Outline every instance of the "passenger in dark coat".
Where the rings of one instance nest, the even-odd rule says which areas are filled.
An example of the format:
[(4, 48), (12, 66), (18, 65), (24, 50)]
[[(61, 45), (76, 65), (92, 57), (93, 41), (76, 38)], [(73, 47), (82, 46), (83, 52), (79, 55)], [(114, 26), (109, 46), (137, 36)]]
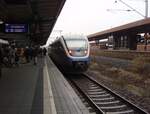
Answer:
[(29, 62), (29, 58), (30, 54), (29, 49), (27, 46), (24, 52), (24, 53), (26, 60), (27, 64)]
[(2, 61), (3, 59), (2, 54), (2, 50), (0, 48), (0, 78), (2, 75)]
[(32, 60), (33, 56), (33, 48), (31, 47), (30, 46), (29, 51), (30, 60)]
[(43, 50), (43, 55), (46, 56), (47, 51), (45, 47)]
[(20, 53), (18, 48), (16, 48), (15, 51), (15, 62), (16, 66), (19, 66), (19, 57)]
[(33, 56), (34, 65), (38, 64), (37, 63), (38, 50), (38, 47), (34, 47), (33, 50), (32, 54)]

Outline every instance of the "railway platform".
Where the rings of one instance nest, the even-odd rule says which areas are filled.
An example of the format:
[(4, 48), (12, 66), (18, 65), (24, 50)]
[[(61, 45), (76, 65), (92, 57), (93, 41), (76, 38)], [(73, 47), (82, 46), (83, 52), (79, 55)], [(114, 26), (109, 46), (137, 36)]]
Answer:
[(44, 58), (40, 58), (38, 59), (38, 63), (36, 66), (31, 63), (26, 64), (22, 64), (18, 67), (8, 68), (3, 68), (2, 71), (2, 76), (0, 80), (0, 114), (88, 114), (89, 112), (88, 110), (83, 104), (79, 98), (73, 90), (69, 84), (63, 76), (52, 62), (50, 58), (47, 56)]

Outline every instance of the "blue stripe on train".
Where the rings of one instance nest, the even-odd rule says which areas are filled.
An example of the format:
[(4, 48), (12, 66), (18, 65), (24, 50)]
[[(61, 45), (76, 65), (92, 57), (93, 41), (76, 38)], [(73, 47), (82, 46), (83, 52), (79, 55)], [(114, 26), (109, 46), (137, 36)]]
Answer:
[(90, 61), (90, 57), (85, 57), (87, 58), (68, 58), (70, 62), (77, 61), (88, 61), (86, 62)]

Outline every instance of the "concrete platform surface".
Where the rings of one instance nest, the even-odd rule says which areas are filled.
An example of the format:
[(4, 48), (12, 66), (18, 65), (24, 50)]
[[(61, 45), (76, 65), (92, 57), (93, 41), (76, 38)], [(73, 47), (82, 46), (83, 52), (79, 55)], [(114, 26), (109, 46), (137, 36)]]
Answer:
[[(25, 64), (21, 64), (19, 67), (7, 68), (2, 69), (2, 76), (0, 80), (0, 114), (50, 114), (50, 107), (49, 103), (50, 101), (46, 103), (46, 101), (44, 100), (48, 99), (46, 91), (47, 91), (47, 82), (44, 75), (43, 70), (45, 64), (44, 63), (44, 59), (39, 58), (38, 60), (38, 64), (36, 66), (31, 63)], [(48, 111), (49, 109), (49, 113)]]
[(0, 80), (0, 114), (87, 114), (89, 113), (87, 109), (82, 103), (71, 87), (60, 72), (58, 70), (49, 57), (47, 56), (47, 57), (38, 59), (38, 63), (36, 66), (31, 63), (25, 64), (21, 64), (19, 67), (7, 68), (2, 69), (2, 76)]
[(88, 110), (81, 101), (74, 91), (70, 85), (66, 80), (59, 70), (58, 70), (49, 57), (47, 57), (45, 62), (47, 65), (50, 81), (52, 89), (54, 100), (55, 105), (57, 113), (58, 114), (89, 114), (89, 111)]

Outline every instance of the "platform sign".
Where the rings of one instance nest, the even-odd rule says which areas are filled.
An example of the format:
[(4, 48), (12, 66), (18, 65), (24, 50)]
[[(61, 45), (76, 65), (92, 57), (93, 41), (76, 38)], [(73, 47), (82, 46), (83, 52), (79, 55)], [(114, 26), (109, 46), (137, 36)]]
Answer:
[(5, 24), (5, 32), (8, 33), (24, 33), (28, 32), (28, 25), (26, 24)]

